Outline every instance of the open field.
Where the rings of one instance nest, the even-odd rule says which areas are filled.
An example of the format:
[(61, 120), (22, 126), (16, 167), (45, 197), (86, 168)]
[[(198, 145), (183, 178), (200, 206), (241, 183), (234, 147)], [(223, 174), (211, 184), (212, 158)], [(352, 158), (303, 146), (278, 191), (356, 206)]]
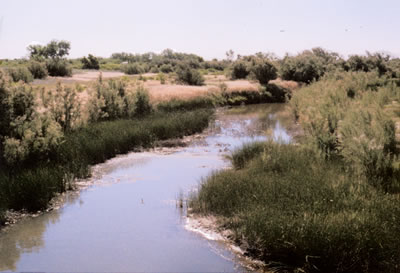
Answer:
[[(163, 101), (173, 99), (189, 99), (214, 93), (221, 92), (221, 84), (226, 84), (226, 92), (247, 91), (258, 91), (260, 86), (257, 82), (246, 80), (229, 80), (225, 75), (205, 75), (205, 86), (196, 86), (184, 85), (176, 83), (173, 76), (166, 75), (167, 79), (165, 84), (161, 84), (157, 77), (158, 75), (154, 73), (146, 73), (140, 76), (129, 76), (117, 71), (76, 71), (72, 77), (49, 77), (44, 80), (36, 80), (32, 83), (38, 87), (53, 88), (59, 82), (68, 86), (73, 86), (80, 85), (83, 89), (80, 95), (84, 101), (87, 95), (87, 87), (91, 86), (98, 78), (101, 74), (104, 79), (122, 79), (131, 85), (141, 84), (148, 90), (153, 101)], [(277, 84), (294, 89), (299, 86), (294, 82), (288, 81), (282, 81), (276, 80)]]

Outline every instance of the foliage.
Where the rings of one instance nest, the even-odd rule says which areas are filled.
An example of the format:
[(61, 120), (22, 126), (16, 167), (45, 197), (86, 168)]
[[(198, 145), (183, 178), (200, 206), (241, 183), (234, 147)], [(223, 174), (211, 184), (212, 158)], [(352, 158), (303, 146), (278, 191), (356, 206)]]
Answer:
[(34, 79), (44, 79), (48, 76), (48, 72), (46, 66), (46, 64), (42, 62), (38, 62), (33, 60), (34, 61), (30, 61), (28, 68), (31, 73), (32, 74)]
[(251, 72), (260, 83), (260, 84), (265, 85), (271, 80), (273, 80), (277, 78), (277, 70), (275, 66), (270, 62), (266, 60), (258, 60), (251, 68)]
[(187, 65), (181, 65), (177, 71), (177, 78), (178, 82), (184, 83), (184, 84), (200, 86), (204, 84), (204, 78), (200, 72), (194, 69)]
[(135, 112), (134, 110), (135, 116), (144, 116), (150, 114), (152, 110), (152, 106), (150, 103), (149, 91), (142, 86), (138, 86), (135, 93)]
[(64, 132), (69, 131), (79, 126), (79, 119), (81, 115), (81, 104), (79, 101), (77, 90), (73, 88), (62, 86), (61, 83), (58, 83), (55, 91), (50, 89), (42, 98), (43, 105), (46, 107), (47, 111), (52, 117), (61, 127)]
[(22, 81), (26, 83), (32, 82), (33, 80), (33, 76), (29, 69), (25, 67), (18, 67), (16, 68), (10, 68), (9, 67), (8, 72), (14, 82), (17, 82)]
[(395, 181), (393, 166), (395, 150), (395, 129), (393, 121), (384, 111), (384, 106), (394, 100), (398, 100), (399, 88), (392, 84), (382, 88), (384, 83), (377, 73), (357, 72), (359, 73), (342, 73), (329, 77), (302, 89), (294, 94), (291, 103), (295, 113), (306, 133), (309, 143), (320, 151), (325, 157), (338, 156), (343, 157), (355, 171), (376, 183), (387, 191)]
[(137, 63), (129, 63), (131, 64), (126, 64), (121, 66), (122, 71), (126, 74), (131, 75), (140, 74), (145, 72), (145, 71), (142, 66), (141, 66)]
[(180, 137), (198, 132), (206, 128), (213, 111), (198, 110), (182, 113), (156, 113), (141, 119), (105, 121), (89, 124), (77, 130), (69, 132), (65, 135), (64, 141), (52, 149), (46, 158), (33, 160), (30, 165), (19, 169), (12, 175), (7, 174), (7, 168), (0, 167), (0, 196), (7, 197), (0, 200), (5, 201), (7, 208), (18, 209), (25, 209), (32, 211), (45, 208), (49, 200), (53, 197), (55, 193), (65, 191), (67, 184), (75, 177), (86, 177), (89, 173), (89, 165), (100, 163), (120, 153), (125, 153), (131, 150), (153, 145), (154, 141)]
[(165, 73), (169, 73), (173, 71), (173, 66), (172, 68), (171, 64), (164, 64), (158, 69), (162, 72)]
[(59, 76), (63, 77), (68, 76), (72, 76), (72, 70), (68, 64), (68, 63), (66, 60), (62, 59), (49, 59), (46, 61), (46, 65), (49, 75), (52, 76)]
[(234, 153), (236, 170), (224, 170), (211, 175), (201, 183), (198, 193), (191, 198), (190, 206), (195, 213), (220, 216), (221, 226), (233, 230), (233, 238), (249, 255), (266, 263), (269, 270), (288, 272), (398, 272), (400, 265), (398, 254), (400, 252), (398, 234), (400, 230), (397, 219), (399, 212), (398, 197), (384, 193), (359, 180), (357, 176), (346, 170), (345, 164), (341, 161), (325, 160), (313, 151), (296, 145), (288, 145), (269, 143), (262, 144), (258, 143)]
[(238, 61), (233, 64), (231, 78), (234, 79), (245, 79), (250, 73), (250, 72), (245, 62), (243, 61)]
[(1, 157), (8, 166), (15, 166), (23, 164), (28, 164), (36, 159), (44, 158), (48, 155), (49, 151), (58, 145), (62, 138), (62, 134), (58, 125), (46, 115), (38, 113), (35, 109), (35, 98), (32, 89), (24, 85), (7, 86), (2, 92), (2, 97), (1, 106), (3, 114), (0, 125), (1, 149), (2, 153)]
[(68, 55), (69, 55), (69, 51), (71, 47), (70, 42), (62, 40), (61, 41), (53, 40), (48, 43), (48, 44), (44, 46), (40, 45), (30, 45), (26, 48), (29, 52), (31, 58), (39, 60), (44, 58), (45, 59), (51, 58), (52, 59), (58, 59), (63, 58)]
[(381, 76), (390, 71), (390, 67), (389, 62), (391, 58), (389, 55), (382, 53), (374, 53), (366, 52), (366, 56), (354, 55), (350, 56), (345, 65), (346, 71), (356, 71), (369, 72), (376, 71)]
[(88, 105), (89, 109), (90, 121), (93, 122), (100, 120), (107, 120), (114, 119), (131, 116), (133, 115), (134, 111), (133, 106), (134, 108), (133, 98), (131, 93), (127, 93), (126, 85), (123, 81), (119, 80), (115, 80), (111, 79), (105, 82), (103, 80), (101, 75), (93, 88), (91, 98)]
[(304, 51), (296, 56), (292, 56), (286, 55), (281, 62), (281, 67), (280, 72), (282, 79), (286, 80), (290, 80), (307, 83), (310, 83), (315, 80), (319, 80), (326, 72), (333, 71), (341, 68), (343, 61), (337, 53), (332, 53), (328, 52), (321, 48), (315, 48), (310, 51), (308, 50)]
[(99, 70), (100, 67), (98, 58), (90, 54), (89, 53), (88, 57), (83, 57), (81, 60), (81, 61), (83, 65), (82, 69), (92, 69)]

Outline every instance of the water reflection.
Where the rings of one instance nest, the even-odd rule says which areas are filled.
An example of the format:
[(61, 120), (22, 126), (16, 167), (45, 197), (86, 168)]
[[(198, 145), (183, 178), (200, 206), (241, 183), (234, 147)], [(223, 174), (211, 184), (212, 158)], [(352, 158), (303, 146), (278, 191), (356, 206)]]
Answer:
[[(22, 253), (28, 253), (39, 252), (40, 249), (45, 246), (45, 242), (44, 235), (48, 226), (56, 224), (60, 220), (60, 216), (62, 213), (62, 209), (60, 210), (53, 210), (45, 214), (34, 217), (27, 218), (22, 220), (15, 225), (8, 228), (0, 232), (0, 271), (16, 271), (17, 267), (16, 266)], [(84, 201), (80, 197), (78, 193), (74, 192), (69, 192), (59, 197), (59, 202), (61, 202), (67, 206), (76, 203), (79, 199), (79, 204), (83, 205)]]

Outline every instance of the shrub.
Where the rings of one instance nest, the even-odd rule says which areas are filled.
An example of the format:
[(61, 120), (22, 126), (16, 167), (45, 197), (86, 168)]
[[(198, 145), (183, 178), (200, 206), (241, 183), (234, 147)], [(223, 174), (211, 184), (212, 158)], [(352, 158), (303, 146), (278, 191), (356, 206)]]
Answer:
[(369, 68), (367, 64), (365, 56), (353, 55), (351, 56), (350, 56), (346, 63), (346, 70), (355, 71), (359, 71), (368, 72), (369, 70)]
[(184, 65), (186, 66), (181, 66), (177, 71), (177, 80), (182, 83), (190, 85), (193, 85), (200, 86), (204, 84), (204, 78), (200, 72), (198, 70), (190, 68), (191, 67)]
[(241, 61), (238, 61), (233, 64), (231, 76), (232, 79), (244, 79), (248, 76), (250, 72), (245, 62)]
[(130, 63), (128, 64), (122, 65), (121, 68), (124, 73), (130, 75), (140, 74), (145, 72), (143, 68), (137, 63)]
[(46, 61), (46, 65), (49, 75), (52, 76), (58, 76), (63, 77), (72, 76), (72, 70), (67, 61), (63, 59), (49, 59)]
[(159, 73), (157, 77), (160, 81), (161, 84), (165, 84), (166, 82), (166, 78), (165, 74), (161, 73)]
[(109, 120), (126, 117), (133, 112), (132, 107), (132, 100), (128, 93), (126, 89), (126, 85), (123, 81), (119, 80), (115, 80), (111, 79), (105, 82), (103, 80), (101, 76), (100, 76), (93, 89), (89, 103), (89, 109), (90, 121), (94, 122), (98, 120)]
[(160, 71), (164, 73), (168, 73), (173, 72), (173, 67), (169, 64), (163, 64), (159, 69)]
[(275, 66), (270, 62), (265, 60), (260, 60), (255, 63), (251, 68), (251, 72), (260, 83), (260, 84), (265, 85), (271, 80), (273, 80), (277, 78), (277, 70)]
[(376, 186), (386, 191), (390, 190), (391, 186), (395, 182), (393, 165), (395, 150), (395, 125), (384, 109), (385, 105), (398, 100), (399, 87), (392, 85), (381, 87), (383, 83), (377, 72), (371, 73), (360, 72), (356, 73), (347, 72), (327, 77), (320, 81), (312, 84), (294, 93), (291, 103), (295, 113), (305, 131), (310, 144), (317, 148), (326, 157), (334, 157), (338, 156), (345, 159), (349, 163), (348, 166), (363, 176), (373, 180)]
[(310, 54), (302, 54), (295, 57), (291, 57), (287, 56), (282, 60), (281, 69), (281, 75), (282, 79), (286, 80), (290, 80), (307, 83), (311, 83), (312, 81), (317, 80), (324, 74), (324, 68), (322, 63), (320, 59)]
[(158, 67), (157, 66), (153, 66), (152, 68), (151, 66), (150, 72), (153, 73), (159, 73), (160, 71)]
[(135, 115), (138, 116), (143, 116), (148, 114), (152, 112), (152, 107), (150, 103), (149, 91), (142, 86), (138, 86), (136, 90), (135, 95)]
[(98, 70), (100, 67), (98, 59), (94, 56), (90, 54), (89, 54), (87, 58), (85, 57), (82, 58), (81, 61), (83, 65), (82, 69), (93, 69)]
[(45, 63), (34, 61), (30, 61), (28, 68), (31, 73), (35, 79), (44, 79), (48, 76), (48, 72)]
[(54, 90), (50, 90), (45, 98), (42, 98), (44, 105), (55, 121), (60, 125), (64, 132), (69, 131), (74, 128), (78, 127), (78, 123), (81, 115), (81, 105), (78, 99), (77, 89), (63, 86), (58, 82), (55, 92)]
[(32, 82), (33, 80), (33, 76), (29, 69), (25, 67), (20, 67), (16, 68), (12, 68), (8, 69), (8, 72), (14, 82), (22, 81), (26, 83)]
[(345, 65), (345, 61), (336, 53), (327, 51), (321, 48), (313, 48), (312, 50), (308, 50), (304, 51), (296, 56), (292, 56), (286, 55), (281, 62), (280, 68), (280, 72), (282, 79), (286, 80), (290, 80), (307, 83), (310, 83), (315, 80), (318, 80), (324, 75), (328, 72), (333, 72), (337, 70), (342, 70)]

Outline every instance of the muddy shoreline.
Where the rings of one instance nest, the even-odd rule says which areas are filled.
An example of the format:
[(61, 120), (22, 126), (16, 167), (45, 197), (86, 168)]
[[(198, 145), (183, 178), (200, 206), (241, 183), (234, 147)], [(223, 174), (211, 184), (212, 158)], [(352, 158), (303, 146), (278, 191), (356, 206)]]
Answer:
[(224, 229), (220, 223), (222, 220), (217, 217), (209, 215), (210, 216), (204, 216), (196, 215), (189, 210), (187, 214), (186, 219), (185, 228), (189, 231), (196, 233), (205, 238), (212, 241), (217, 241), (221, 243), (227, 247), (231, 252), (235, 253), (238, 263), (245, 268), (254, 272), (269, 272), (266, 264), (259, 260), (255, 259), (248, 255), (248, 249), (245, 244), (239, 245), (235, 242), (233, 232), (228, 229)]

